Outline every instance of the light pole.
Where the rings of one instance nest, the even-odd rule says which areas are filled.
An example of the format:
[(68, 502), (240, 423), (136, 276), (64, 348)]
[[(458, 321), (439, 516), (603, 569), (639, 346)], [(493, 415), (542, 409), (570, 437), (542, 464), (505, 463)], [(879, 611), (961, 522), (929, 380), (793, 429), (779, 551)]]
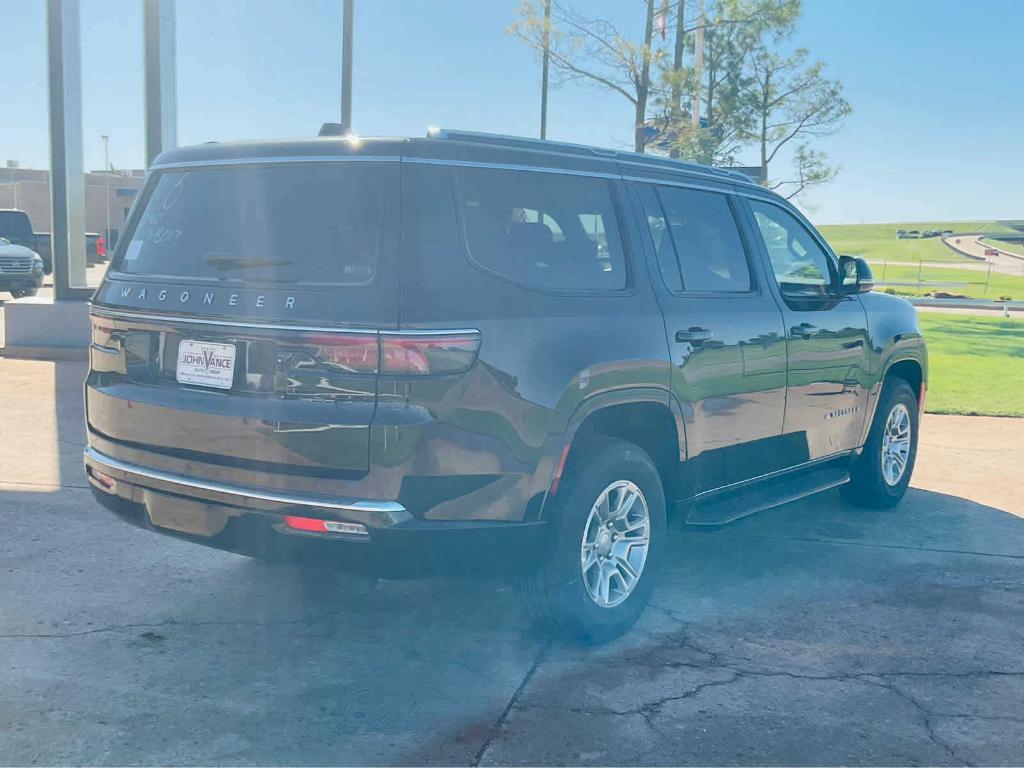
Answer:
[(343, 18), (342, 75), (341, 112), (341, 131), (344, 136), (352, 133), (351, 105), (352, 87), (353, 32), (354, 14), (354, 0), (343, 0)]
[(110, 240), (110, 233), (111, 229), (110, 222), (109, 172), (111, 168), (109, 160), (109, 136), (105, 134), (101, 135), (104, 147), (104, 156), (105, 160), (104, 167), (105, 189), (106, 211), (106, 223), (105, 238), (108, 249), (111, 245)]
[(543, 46), (542, 82), (540, 138), (546, 140), (547, 126), (548, 84), (549, 77), (551, 6), (551, 0), (545, 0), (544, 12)]

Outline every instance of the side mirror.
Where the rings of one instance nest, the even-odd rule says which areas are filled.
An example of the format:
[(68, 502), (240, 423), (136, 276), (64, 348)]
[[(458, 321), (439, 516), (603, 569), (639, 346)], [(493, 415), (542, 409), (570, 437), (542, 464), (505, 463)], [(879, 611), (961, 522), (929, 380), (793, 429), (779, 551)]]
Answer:
[(870, 292), (874, 286), (873, 274), (869, 265), (863, 258), (843, 255), (839, 257), (840, 287), (840, 293), (844, 295)]

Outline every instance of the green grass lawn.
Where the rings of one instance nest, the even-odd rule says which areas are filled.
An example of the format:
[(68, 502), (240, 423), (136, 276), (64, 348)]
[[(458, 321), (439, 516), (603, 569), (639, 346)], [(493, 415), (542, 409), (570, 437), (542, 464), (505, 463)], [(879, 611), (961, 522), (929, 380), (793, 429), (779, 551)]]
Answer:
[(1024, 417), (1024, 320), (920, 312), (920, 324), (928, 345), (929, 359), (929, 386), (926, 404), (927, 412), (933, 413)]
[(1013, 232), (1010, 228), (996, 222), (969, 221), (965, 222), (922, 222), (846, 225), (820, 225), (818, 229), (837, 253), (861, 256), (871, 261), (945, 261), (956, 262), (971, 261), (944, 245), (940, 237), (921, 239), (900, 240), (896, 236), (896, 229), (919, 230), (927, 229), (960, 232)]
[[(898, 295), (921, 296), (927, 293), (937, 291), (963, 295), (973, 298), (996, 299), (1007, 296), (1016, 300), (1024, 300), (1024, 276), (1008, 275), (992, 271), (988, 278), (988, 285), (986, 290), (986, 272), (981, 270), (956, 269), (923, 265), (921, 269), (914, 266), (897, 266), (871, 261), (871, 267), (876, 283), (881, 284), (879, 290), (885, 290), (885, 284), (897, 283), (892, 288)], [(921, 285), (917, 285), (920, 275)]]

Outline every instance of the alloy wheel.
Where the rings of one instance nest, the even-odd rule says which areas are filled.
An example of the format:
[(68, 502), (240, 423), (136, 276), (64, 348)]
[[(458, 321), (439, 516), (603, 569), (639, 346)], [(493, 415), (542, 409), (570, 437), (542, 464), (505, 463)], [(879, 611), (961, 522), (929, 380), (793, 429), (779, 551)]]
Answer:
[(584, 530), (581, 548), (581, 568), (584, 585), (591, 600), (598, 606), (609, 608), (617, 606), (626, 600), (639, 582), (650, 547), (650, 516), (646, 500), (638, 486), (631, 481), (621, 480), (609, 485), (599, 496), (593, 505)]
[(888, 486), (896, 486), (904, 476), (909, 461), (911, 445), (911, 421), (909, 411), (903, 403), (897, 403), (890, 412), (885, 423), (882, 436), (881, 461), (883, 477)]

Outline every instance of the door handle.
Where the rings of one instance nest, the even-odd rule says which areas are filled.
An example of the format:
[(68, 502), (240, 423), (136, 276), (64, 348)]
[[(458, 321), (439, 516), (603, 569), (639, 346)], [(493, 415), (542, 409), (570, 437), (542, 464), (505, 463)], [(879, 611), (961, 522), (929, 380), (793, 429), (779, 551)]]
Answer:
[(809, 323), (800, 323), (802, 324), (791, 326), (790, 333), (792, 337), (807, 339), (819, 333), (820, 329)]
[(709, 329), (698, 327), (691, 327), (684, 331), (677, 331), (675, 337), (676, 341), (680, 343), (689, 343), (695, 346), (699, 346), (713, 338), (713, 334)]

